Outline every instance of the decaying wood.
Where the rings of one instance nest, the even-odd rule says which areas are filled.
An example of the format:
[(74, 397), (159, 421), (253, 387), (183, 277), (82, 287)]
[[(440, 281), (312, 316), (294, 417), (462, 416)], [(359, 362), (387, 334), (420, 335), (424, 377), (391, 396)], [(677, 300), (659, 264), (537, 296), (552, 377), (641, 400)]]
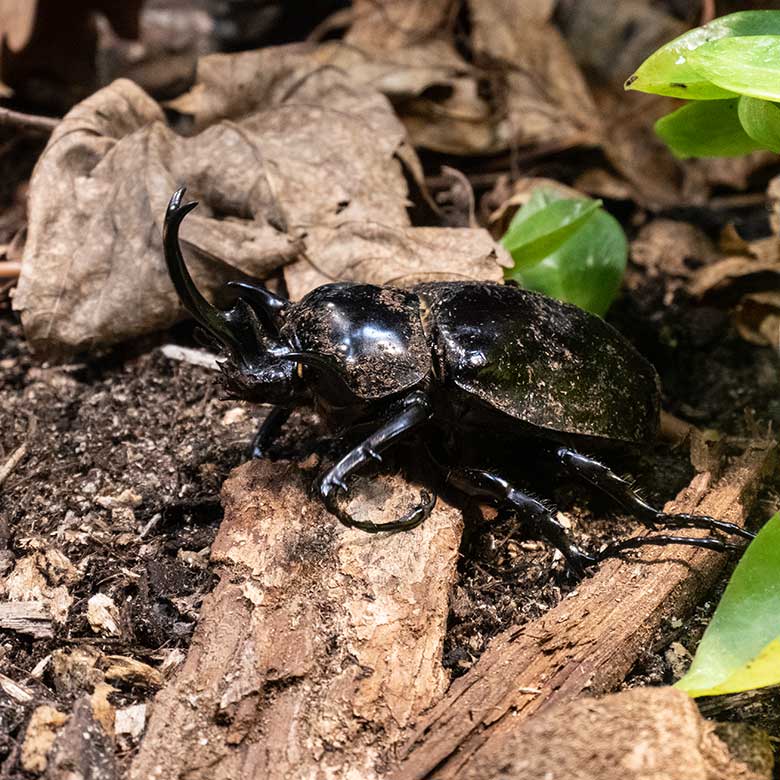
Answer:
[(118, 768), (113, 745), (110, 738), (103, 729), (94, 714), (92, 704), (88, 696), (83, 696), (77, 700), (67, 722), (57, 735), (47, 761), (46, 780), (115, 780), (118, 776)]
[[(595, 694), (611, 691), (620, 682), (666, 619), (685, 613), (713, 583), (727, 562), (722, 555), (698, 548), (666, 547), (645, 550), (638, 559), (606, 562), (568, 598), (537, 621), (521, 628), (511, 628), (496, 638), (474, 667), (452, 685), (446, 696), (416, 726), (400, 756), (400, 764), (392, 776), (394, 780), (460, 778), (471, 766), (500, 751), (509, 733), (532, 714), (549, 705), (568, 702), (584, 692)], [(710, 473), (700, 473), (666, 510), (706, 514), (743, 524), (762, 474), (775, 463), (775, 444), (754, 447), (731, 465), (714, 485)]]
[[(223, 489), (225, 517), (211, 554), (225, 566), (219, 584), (205, 602), (188, 658), (172, 682), (156, 697), (146, 735), (130, 772), (131, 778), (261, 778), (377, 777), (383, 752), (403, 738), (403, 729), (443, 695), (448, 678), (441, 666), (441, 649), (448, 612), (448, 593), (454, 578), (461, 520), (459, 512), (441, 503), (424, 525), (409, 533), (372, 535), (342, 527), (306, 494), (312, 477), (295, 467), (253, 461), (236, 470)], [(378, 522), (406, 510), (418, 496), (401, 478), (364, 480), (351, 507), (358, 517)]]
[(6, 695), (20, 704), (26, 704), (32, 702), (35, 697), (34, 691), (30, 688), (13, 680), (0, 672), (0, 689)]
[(52, 615), (48, 606), (45, 602), (37, 601), (11, 601), (9, 602), (0, 602), (0, 629), (7, 630), (27, 635), (37, 639), (53, 637)]
[(716, 724), (706, 720), (699, 714), (696, 704), (684, 693), (668, 687), (633, 689), (599, 699), (586, 698), (553, 707), (523, 723), (504, 740), (500, 750), (488, 756), (481, 755), (459, 776), (459, 780), (538, 780), (542, 778), (559, 778), (567, 780), (741, 780), (769, 780), (772, 775), (772, 748), (767, 735), (751, 727), (737, 724), (737, 730), (727, 734), (716, 733)]

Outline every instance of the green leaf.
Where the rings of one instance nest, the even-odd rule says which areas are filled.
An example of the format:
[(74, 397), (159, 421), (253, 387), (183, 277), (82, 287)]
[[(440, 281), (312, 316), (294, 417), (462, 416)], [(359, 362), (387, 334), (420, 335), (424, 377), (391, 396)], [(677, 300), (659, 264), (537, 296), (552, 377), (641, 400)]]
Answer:
[(761, 143), (748, 135), (740, 122), (739, 109), (740, 97), (727, 100), (704, 101), (692, 102), (658, 120), (655, 124), (655, 131), (679, 158), (696, 157), (737, 156), (763, 148)]
[(550, 193), (537, 190), (527, 204), (517, 212), (502, 240), (503, 244), (515, 260), (515, 269), (525, 269), (531, 267), (556, 250), (596, 211), (602, 202), (588, 199), (558, 199)]
[(695, 59), (694, 51), (698, 54), (700, 47), (713, 42), (742, 36), (746, 37), (780, 35), (780, 11), (765, 10), (738, 12), (716, 19), (705, 25), (689, 31), (661, 47), (649, 57), (625, 83), (626, 88), (657, 94), (694, 100), (725, 99), (740, 91), (711, 79), (707, 73), (701, 72)]
[(627, 261), (628, 246), (624, 232), (616, 219), (600, 208), (580, 229), (552, 254), (533, 267), (522, 271), (510, 271), (509, 275), (525, 287), (571, 303), (600, 316), (604, 315), (618, 292)]
[(746, 550), (736, 568), (699, 646), (690, 670), (675, 686), (695, 697), (737, 692), (780, 683), (780, 511), (764, 527)]
[(751, 37), (729, 38), (708, 43), (699, 47), (688, 55), (689, 62), (701, 75), (719, 87), (740, 94), (772, 100), (780, 100), (780, 35), (764, 35)]
[(780, 104), (747, 96), (742, 96), (739, 100), (738, 113), (740, 122), (748, 135), (763, 147), (776, 153), (780, 152)]

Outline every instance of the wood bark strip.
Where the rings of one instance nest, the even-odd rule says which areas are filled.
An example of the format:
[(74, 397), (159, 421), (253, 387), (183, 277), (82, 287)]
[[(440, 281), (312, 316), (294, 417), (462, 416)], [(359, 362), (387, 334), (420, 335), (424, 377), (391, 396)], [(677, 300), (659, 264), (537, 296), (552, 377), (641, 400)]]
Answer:
[[(225, 516), (211, 554), (225, 565), (220, 582), (204, 604), (189, 655), (177, 677), (156, 697), (147, 732), (130, 772), (130, 778), (237, 780), (241, 778), (351, 778), (367, 780), (378, 776), (383, 751), (403, 738), (404, 728), (442, 696), (449, 680), (440, 663), (448, 610), (448, 594), (454, 578), (461, 523), (460, 513), (442, 503), (424, 524), (410, 533), (372, 535), (343, 527), (307, 494), (311, 477), (294, 466), (253, 461), (236, 470), (223, 488)], [(419, 497), (400, 477), (362, 481), (351, 507), (357, 516), (378, 522), (403, 513)]]
[(28, 635), (36, 639), (50, 638), (54, 636), (51, 612), (47, 604), (41, 601), (10, 601), (8, 602), (0, 602), (0, 629), (7, 630)]
[(521, 723), (502, 744), (502, 749), (473, 762), (467, 770), (459, 775), (459, 780), (486, 780), (491, 777), (506, 780), (541, 780), (545, 778), (572, 780), (751, 780), (771, 780), (773, 764), (770, 737), (753, 727), (734, 723), (725, 734), (715, 723), (702, 718), (693, 700), (684, 693), (668, 687), (633, 688), (598, 699), (586, 698), (549, 708), (537, 716)]
[[(727, 563), (724, 556), (707, 550), (683, 547), (645, 548), (640, 559), (608, 561), (573, 594), (541, 618), (521, 628), (512, 628), (497, 637), (470, 671), (452, 685), (446, 696), (417, 724), (404, 748), (397, 753), (400, 761), (392, 780), (461, 778), (475, 764), (502, 750), (503, 741), (522, 721), (546, 706), (568, 702), (583, 693), (597, 694), (612, 690), (620, 683), (666, 619), (686, 613), (712, 585)], [(706, 514), (744, 524), (761, 477), (775, 462), (775, 444), (767, 444), (750, 449), (713, 484), (709, 472), (699, 474), (665, 511)]]

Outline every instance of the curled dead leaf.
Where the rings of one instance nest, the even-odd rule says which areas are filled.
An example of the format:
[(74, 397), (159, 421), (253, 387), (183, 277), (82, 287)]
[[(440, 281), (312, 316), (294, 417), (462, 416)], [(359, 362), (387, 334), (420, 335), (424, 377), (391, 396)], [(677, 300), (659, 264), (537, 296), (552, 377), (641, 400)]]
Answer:
[(780, 264), (774, 257), (765, 259), (741, 256), (726, 258), (716, 263), (701, 268), (691, 279), (688, 285), (689, 292), (695, 297), (724, 306), (734, 306), (745, 295), (749, 293), (780, 289)]
[(637, 237), (631, 244), (631, 259), (637, 265), (641, 266), (650, 277), (664, 277), (668, 285), (671, 281), (670, 277), (680, 280), (689, 279), (699, 267), (709, 265), (718, 259), (719, 254), (712, 242), (702, 230), (690, 223), (667, 219), (656, 219), (641, 228)]
[(511, 260), (505, 249), (494, 242), (486, 230), (467, 228), (393, 227), (377, 223), (351, 223), (342, 225), (337, 229), (323, 227), (310, 231), (306, 241), (311, 250), (307, 257), (285, 268), (285, 279), (292, 298), (299, 298), (318, 285), (340, 280), (356, 279), (373, 284), (387, 284), (400, 287), (427, 281), (453, 279), (501, 281), (503, 267), (511, 267)]
[(472, 25), (472, 41), (476, 62), (484, 64), (498, 81), (496, 95), (503, 103), (503, 120), (499, 126), (499, 135), (506, 145), (539, 145), (560, 150), (579, 145), (594, 145), (601, 141), (601, 129), (598, 113), (587, 85), (564, 39), (550, 20), (554, 4), (545, 0), (536, 0), (519, 4), (511, 0), (480, 0), (469, 3)]
[[(136, 85), (121, 79), (72, 109), (54, 133), (36, 169), (30, 188), (30, 227), (15, 306), (21, 313), (27, 337), (38, 350), (80, 349), (115, 342), (170, 325), (183, 314), (161, 258), (161, 225), (167, 198), (184, 182), (201, 205), (183, 227), (183, 238), (196, 284), (211, 296), (223, 281), (243, 274), (262, 278), (301, 255), (327, 279), (346, 278), (367, 281), (416, 279), (429, 260), (429, 275), (500, 279), (499, 251), (485, 232), (476, 229), (438, 235), (433, 228), (418, 232), (408, 227), (406, 183), (398, 157), (403, 157), (419, 178), (419, 165), (386, 98), (312, 55), (310, 47), (292, 46), (231, 55), (214, 55), (200, 60), (196, 86), (168, 106), (194, 134), (184, 137), (167, 125), (162, 108)], [(399, 234), (405, 234), (401, 254), (395, 258)]]
[(763, 346), (771, 346), (780, 352), (780, 290), (772, 290), (745, 295), (740, 302), (736, 310), (735, 324), (739, 333), (746, 341)]

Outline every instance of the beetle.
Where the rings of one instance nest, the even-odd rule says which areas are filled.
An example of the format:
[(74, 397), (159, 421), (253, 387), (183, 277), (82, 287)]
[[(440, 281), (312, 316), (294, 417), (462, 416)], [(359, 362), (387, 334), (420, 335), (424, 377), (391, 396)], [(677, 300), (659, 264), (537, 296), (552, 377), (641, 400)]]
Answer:
[(251, 281), (227, 282), (236, 300), (226, 311), (207, 302), (195, 285), (184, 262), (179, 241), (179, 226), (197, 202), (183, 203), (185, 187), (173, 194), (164, 218), (163, 247), (170, 278), (184, 307), (222, 347), (226, 357), (220, 364), (226, 386), (238, 398), (273, 406), (251, 444), (253, 457), (265, 457), (294, 408), (311, 404), (333, 431), (370, 431), (319, 478), (315, 488), (327, 509), (343, 523), (369, 532), (409, 530), (429, 517), (437, 496), (422, 490), (420, 503), (400, 518), (379, 524), (357, 521), (343, 506), (350, 478), (401, 439), (415, 432), (438, 449), (449, 486), (513, 513), (538, 536), (560, 550), (575, 573), (620, 551), (646, 544), (686, 544), (724, 551), (739, 546), (719, 536), (692, 537), (667, 533), (629, 538), (590, 554), (574, 543), (550, 506), (518, 488), (501, 473), (507, 453), (539, 453), (607, 495), (651, 529), (704, 528), (750, 539), (753, 535), (735, 524), (700, 515), (665, 514), (646, 503), (630, 485), (598, 459), (582, 453), (645, 444), (656, 436), (660, 411), (660, 384), (655, 370), (619, 332), (596, 316), (574, 306), (514, 286), (462, 281), (423, 283), (407, 289), (343, 282), (319, 286), (294, 303)]

